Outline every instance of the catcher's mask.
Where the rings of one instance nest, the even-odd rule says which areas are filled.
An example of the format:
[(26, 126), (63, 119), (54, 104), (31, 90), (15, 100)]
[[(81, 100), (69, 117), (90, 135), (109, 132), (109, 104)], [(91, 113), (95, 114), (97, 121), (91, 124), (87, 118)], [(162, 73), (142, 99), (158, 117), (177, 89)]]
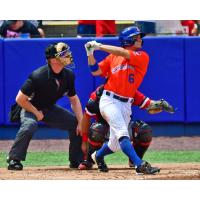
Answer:
[(59, 43), (55, 43), (48, 46), (45, 51), (46, 59), (55, 58), (70, 58), (71, 63), (68, 65), (67, 66), (67, 67), (74, 68), (75, 68), (75, 63), (74, 65), (72, 53), (69, 46), (65, 43), (61, 42), (57, 42)]
[(89, 140), (94, 142), (103, 143), (105, 139), (105, 137), (108, 131), (108, 129), (106, 125), (102, 123), (96, 122), (97, 123), (93, 123), (90, 127), (89, 132)]
[(146, 34), (141, 32), (139, 28), (135, 26), (130, 26), (132, 27), (125, 28), (124, 31), (123, 29), (119, 35), (119, 40), (121, 44), (121, 46), (126, 47), (134, 45), (136, 41), (134, 38), (134, 36), (139, 35), (140, 35), (142, 39)]

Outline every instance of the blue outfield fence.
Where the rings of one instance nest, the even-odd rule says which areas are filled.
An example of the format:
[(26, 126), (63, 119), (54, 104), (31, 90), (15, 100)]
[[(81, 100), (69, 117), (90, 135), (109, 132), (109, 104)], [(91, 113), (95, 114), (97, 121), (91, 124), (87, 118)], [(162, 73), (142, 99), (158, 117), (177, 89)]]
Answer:
[(5, 121), (4, 118), (4, 112), (5, 114), (4, 107), (5, 109), (4, 100), (4, 83), (5, 85), (4, 76), (4, 61), (3, 46), (4, 42), (3, 44), (3, 39), (0, 39), (0, 126), (2, 123), (3, 125)]
[(156, 41), (155, 38), (150, 38), (144, 42), (144, 49), (149, 53), (150, 59), (149, 69), (139, 90), (140, 90), (149, 97), (153, 99), (159, 99), (164, 98), (173, 105), (178, 108), (176, 114), (171, 115), (171, 114), (163, 112), (164, 113), (154, 115), (150, 115), (143, 111), (135, 107), (135, 116), (146, 121), (155, 122), (185, 122), (184, 109), (184, 76), (184, 38), (174, 38), (158, 38)]
[(200, 49), (200, 38), (196, 37), (185, 40), (185, 83), (184, 81), (185, 87), (185, 99), (186, 103), (184, 108), (186, 113), (185, 120), (187, 122), (200, 122), (200, 109), (199, 105), (200, 99), (200, 94), (199, 90), (200, 82), (200, 55), (199, 57)]
[[(168, 113), (163, 113), (155, 115), (149, 115), (144, 111), (134, 107), (134, 118), (143, 120), (152, 123), (178, 123), (184, 126), (188, 123), (200, 123), (200, 108), (197, 103), (200, 102), (200, 94), (198, 91), (200, 68), (199, 63), (200, 41), (200, 37), (188, 37), (146, 37), (144, 40), (144, 50), (150, 55), (150, 62), (148, 70), (143, 82), (139, 90), (152, 99), (157, 99), (164, 98), (177, 108), (177, 112), (172, 115)], [(11, 125), (8, 120), (8, 114), (11, 104), (13, 104), (18, 91), (25, 80), (32, 71), (46, 63), (44, 51), (47, 45), (53, 42), (63, 41), (69, 44), (73, 53), (74, 59), (76, 66), (74, 70), (76, 77), (76, 83), (77, 93), (80, 98), (83, 108), (88, 99), (90, 93), (99, 85), (105, 81), (100, 77), (93, 77), (90, 73), (87, 63), (87, 57), (85, 52), (84, 45), (87, 41), (95, 39), (100, 42), (113, 45), (120, 45), (117, 38), (41, 38), (39, 39), (10, 39), (0, 40), (0, 114), (0, 124), (5, 127)], [(63, 98), (58, 103), (66, 108), (70, 109), (68, 98)], [(107, 54), (98, 50), (95, 54), (98, 61), (101, 61)]]

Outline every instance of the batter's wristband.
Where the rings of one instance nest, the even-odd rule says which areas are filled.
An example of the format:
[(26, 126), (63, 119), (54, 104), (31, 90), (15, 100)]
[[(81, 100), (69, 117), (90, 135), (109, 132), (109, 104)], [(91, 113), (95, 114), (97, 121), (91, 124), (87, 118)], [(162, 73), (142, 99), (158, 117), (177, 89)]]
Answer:
[(88, 137), (87, 133), (82, 133), (82, 142), (87, 142), (88, 141)]
[(98, 64), (96, 63), (93, 65), (89, 65), (90, 71), (93, 72), (97, 71), (99, 68)]

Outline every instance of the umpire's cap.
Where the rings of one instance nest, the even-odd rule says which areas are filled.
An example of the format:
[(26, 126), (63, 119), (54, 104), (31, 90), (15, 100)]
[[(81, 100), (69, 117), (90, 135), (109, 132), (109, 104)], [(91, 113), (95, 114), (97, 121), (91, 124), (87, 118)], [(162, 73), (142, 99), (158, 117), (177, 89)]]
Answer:
[(57, 42), (59, 43), (54, 43), (49, 45), (46, 49), (45, 51), (46, 59), (53, 58), (62, 57), (67, 55), (71, 55), (70, 46), (69, 48), (68, 44), (61, 42)]

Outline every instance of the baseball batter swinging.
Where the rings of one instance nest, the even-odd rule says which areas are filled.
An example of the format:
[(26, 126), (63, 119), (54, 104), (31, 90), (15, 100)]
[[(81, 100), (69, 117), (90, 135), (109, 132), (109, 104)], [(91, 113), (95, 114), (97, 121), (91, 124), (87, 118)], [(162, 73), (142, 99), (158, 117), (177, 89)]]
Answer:
[[(118, 47), (114, 46), (101, 44), (94, 41), (87, 42), (85, 46), (88, 58), (88, 62), (92, 75), (96, 76), (100, 75), (108, 78), (108, 80), (104, 87), (103, 93), (101, 97), (99, 106), (101, 114), (110, 126), (110, 134), (109, 141), (102, 146), (100, 150), (96, 151), (92, 154), (92, 158), (97, 165), (100, 171), (107, 172), (108, 168), (104, 160), (104, 156), (111, 154), (121, 149), (125, 155), (127, 155), (134, 164), (138, 174), (154, 174), (160, 171), (160, 169), (156, 167), (152, 167), (149, 163), (140, 159), (136, 153), (130, 141), (128, 130), (128, 125), (130, 121), (131, 111), (131, 105), (134, 100), (134, 96), (136, 91), (142, 82), (147, 70), (149, 62), (149, 57), (147, 53), (139, 50), (142, 46), (143, 41), (142, 38), (146, 35), (140, 31), (138, 27), (133, 26), (125, 29), (120, 33), (119, 37), (122, 47)], [(93, 53), (96, 49), (110, 53), (104, 60), (97, 64), (96, 60)]]
[[(79, 165), (78, 169), (83, 170), (87, 170), (91, 169), (94, 163), (90, 155), (95, 152), (93, 151), (99, 150), (102, 146), (104, 142), (108, 140), (109, 133), (108, 130), (109, 126), (103, 118), (100, 113), (99, 106), (99, 102), (104, 89), (104, 85), (100, 85), (95, 91), (91, 93), (90, 97), (86, 105), (82, 120), (82, 150), (84, 154), (84, 161)], [(145, 153), (149, 147), (151, 143), (152, 139), (152, 129), (150, 125), (141, 120), (130, 121), (129, 128), (129, 133), (132, 144), (138, 156), (142, 159)], [(163, 111), (170, 113), (174, 113), (174, 108), (166, 100), (162, 99), (156, 101), (149, 98), (144, 95), (144, 94), (137, 90), (135, 93), (134, 100), (132, 106), (137, 106), (141, 109), (146, 110), (148, 113), (153, 114), (159, 113)], [(133, 163), (129, 160), (129, 166), (134, 167)], [(95, 123), (90, 123), (95, 121)]]

